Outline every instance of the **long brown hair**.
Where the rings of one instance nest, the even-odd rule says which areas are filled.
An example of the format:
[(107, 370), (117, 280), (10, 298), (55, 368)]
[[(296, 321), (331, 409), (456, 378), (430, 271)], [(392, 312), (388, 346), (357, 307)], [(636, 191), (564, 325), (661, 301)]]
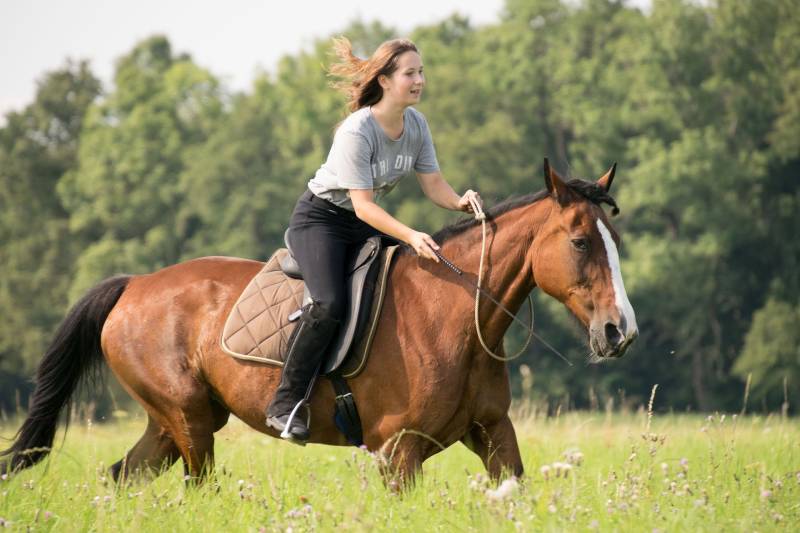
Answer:
[(353, 54), (351, 42), (346, 37), (334, 38), (333, 48), (340, 61), (332, 65), (329, 70), (329, 74), (343, 79), (332, 83), (333, 87), (340, 90), (348, 96), (348, 107), (351, 112), (375, 104), (380, 101), (383, 95), (383, 90), (378, 81), (380, 75), (390, 76), (397, 68), (397, 58), (403, 53), (409, 51), (419, 52), (416, 45), (408, 39), (395, 39), (384, 42), (376, 50), (368, 60), (360, 59)]

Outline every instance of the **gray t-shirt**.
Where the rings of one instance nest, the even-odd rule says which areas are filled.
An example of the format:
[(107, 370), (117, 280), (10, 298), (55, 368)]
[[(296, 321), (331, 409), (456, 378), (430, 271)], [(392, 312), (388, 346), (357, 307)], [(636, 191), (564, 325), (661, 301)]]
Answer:
[(327, 159), (309, 182), (308, 187), (314, 194), (335, 204), (352, 211), (353, 207), (349, 195), (349, 189), (373, 189), (375, 200), (379, 199), (393, 189), (400, 179), (413, 170), (420, 173), (438, 172), (439, 167), (427, 122), (421, 112), (409, 107), (404, 110), (404, 129), (399, 139), (395, 140), (390, 139), (374, 117), (369, 107), (364, 107), (348, 116), (337, 129), (332, 146)]

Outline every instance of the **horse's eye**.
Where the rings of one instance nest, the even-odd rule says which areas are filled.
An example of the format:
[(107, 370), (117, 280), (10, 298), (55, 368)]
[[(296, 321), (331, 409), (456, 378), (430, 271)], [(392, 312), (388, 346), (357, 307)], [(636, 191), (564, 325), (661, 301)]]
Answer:
[(574, 248), (580, 252), (584, 252), (588, 250), (589, 245), (587, 239), (583, 238), (578, 238), (571, 241)]

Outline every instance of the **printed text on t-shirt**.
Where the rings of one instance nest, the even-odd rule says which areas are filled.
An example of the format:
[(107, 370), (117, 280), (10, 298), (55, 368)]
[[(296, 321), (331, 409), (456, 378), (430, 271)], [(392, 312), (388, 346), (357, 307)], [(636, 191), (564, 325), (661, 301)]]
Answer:
[[(413, 167), (414, 158), (408, 155), (398, 154), (395, 159), (394, 164), (394, 170), (400, 170), (404, 172), (410, 172)], [(389, 164), (388, 160), (384, 159), (379, 161), (377, 165), (371, 164), (373, 177), (381, 177), (387, 174), (389, 168)]]

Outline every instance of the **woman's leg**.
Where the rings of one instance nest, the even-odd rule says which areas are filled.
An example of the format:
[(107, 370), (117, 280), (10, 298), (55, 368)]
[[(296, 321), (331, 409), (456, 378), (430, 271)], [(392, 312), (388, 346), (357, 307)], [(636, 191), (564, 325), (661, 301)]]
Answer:
[[(326, 349), (335, 335), (346, 308), (345, 267), (348, 246), (352, 231), (344, 221), (301, 199), (292, 217), (290, 237), (293, 254), (300, 267), (312, 298), (312, 303), (304, 308), (298, 325), (291, 338), (279, 386), (271, 403), (267, 409), (267, 425), (283, 432), (293, 409), (303, 398), (326, 353)], [(294, 418), (289, 432), (294, 440), (305, 442), (309, 437), (309, 431), (304, 418), (305, 412)]]

